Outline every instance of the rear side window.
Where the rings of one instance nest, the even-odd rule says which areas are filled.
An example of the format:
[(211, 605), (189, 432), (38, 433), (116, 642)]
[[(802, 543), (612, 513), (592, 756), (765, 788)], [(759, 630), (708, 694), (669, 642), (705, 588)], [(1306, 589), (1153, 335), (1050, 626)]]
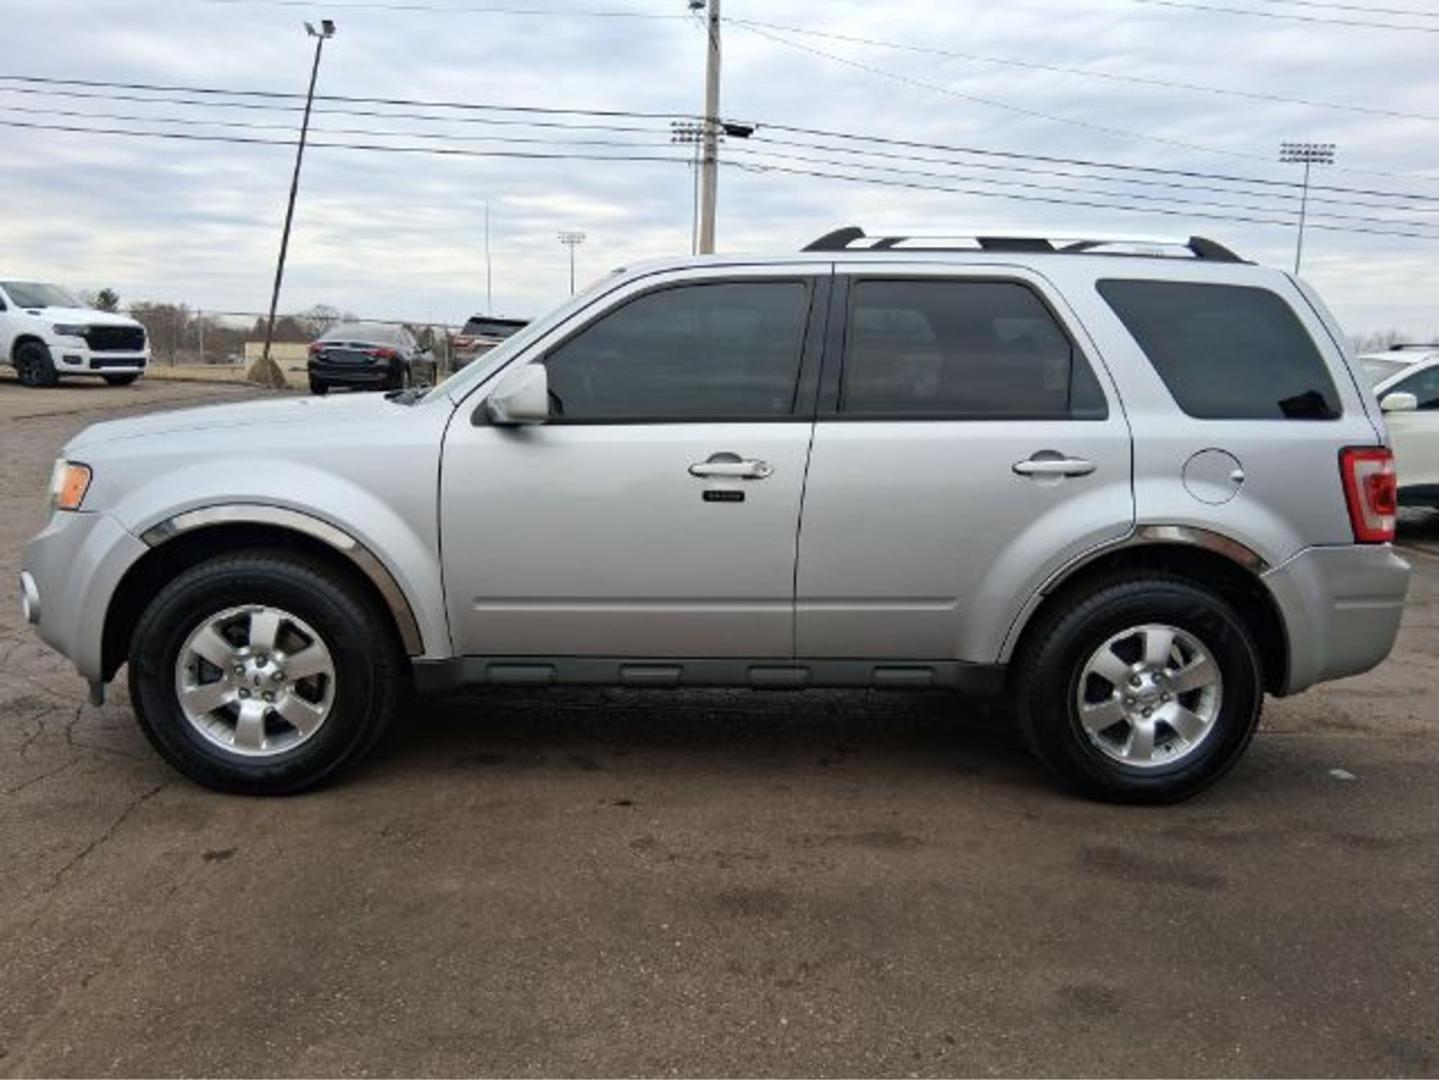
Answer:
[(606, 314), (550, 353), (545, 360), (553, 413), (562, 420), (603, 420), (763, 418), (781, 416), (792, 412), (809, 303), (809, 286), (801, 280), (680, 285), (645, 294)]
[(1098, 282), (1098, 290), (1138, 343), (1183, 412), (1200, 419), (1333, 419), (1341, 414), (1337, 393), (1321, 354), (1289, 305), (1275, 293), (1256, 287), (1165, 281), (1109, 280)]
[(1025, 285), (1016, 282), (945, 280), (860, 280), (852, 286), (839, 411), (863, 416), (968, 419), (1038, 418), (1043, 419), (1102, 418), (1108, 414), (1105, 399), (1092, 370), (1039, 297)]

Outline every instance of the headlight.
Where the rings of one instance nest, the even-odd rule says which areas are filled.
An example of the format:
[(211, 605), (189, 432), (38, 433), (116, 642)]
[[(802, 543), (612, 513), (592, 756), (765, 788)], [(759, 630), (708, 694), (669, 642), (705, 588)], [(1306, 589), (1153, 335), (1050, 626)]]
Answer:
[(49, 492), (51, 504), (54, 509), (73, 511), (79, 509), (87, 492), (92, 476), (92, 470), (86, 465), (61, 459), (56, 461), (52, 474)]
[(88, 326), (81, 324), (53, 324), (51, 329), (56, 336), (67, 337), (84, 338), (89, 330)]

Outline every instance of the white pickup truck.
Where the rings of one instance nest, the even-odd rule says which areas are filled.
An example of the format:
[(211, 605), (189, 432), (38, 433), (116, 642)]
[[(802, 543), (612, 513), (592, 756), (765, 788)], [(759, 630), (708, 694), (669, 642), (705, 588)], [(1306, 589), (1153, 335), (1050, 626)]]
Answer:
[(148, 363), (150, 354), (144, 326), (129, 317), (88, 307), (80, 299), (59, 286), (36, 282), (0, 279), (0, 362), (12, 364), (22, 384), (33, 387), (54, 386), (61, 376), (81, 375), (102, 377), (111, 385), (128, 385), (140, 377)]

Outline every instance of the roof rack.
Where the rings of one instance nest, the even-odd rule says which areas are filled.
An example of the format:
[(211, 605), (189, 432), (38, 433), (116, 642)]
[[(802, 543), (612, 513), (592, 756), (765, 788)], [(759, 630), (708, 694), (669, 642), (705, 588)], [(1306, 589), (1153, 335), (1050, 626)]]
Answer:
[(1434, 350), (1439, 349), (1439, 343), (1409, 343), (1396, 343), (1388, 347), (1388, 351), (1423, 350)]
[(808, 252), (929, 252), (986, 251), (1064, 254), (1116, 254), (1155, 257), (1190, 257), (1209, 261), (1238, 263), (1246, 262), (1225, 246), (1203, 237), (1193, 236), (1186, 240), (1163, 238), (1106, 238), (1056, 237), (1039, 234), (1022, 233), (927, 236), (918, 235), (869, 237), (857, 225), (832, 230), (801, 249)]

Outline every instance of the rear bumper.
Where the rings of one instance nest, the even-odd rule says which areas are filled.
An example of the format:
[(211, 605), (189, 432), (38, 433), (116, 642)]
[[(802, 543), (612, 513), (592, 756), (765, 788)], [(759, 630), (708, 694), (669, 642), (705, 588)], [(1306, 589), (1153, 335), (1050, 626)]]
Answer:
[(391, 379), (393, 370), (388, 363), (366, 364), (328, 364), (311, 361), (307, 366), (307, 372), (311, 379), (338, 385), (362, 385), (380, 387), (385, 386)]
[(1355, 675), (1373, 668), (1389, 655), (1398, 632), (1411, 572), (1410, 566), (1388, 544), (1308, 548), (1262, 576), (1282, 613), (1288, 637), (1289, 669), (1284, 693), (1293, 694), (1319, 682)]

